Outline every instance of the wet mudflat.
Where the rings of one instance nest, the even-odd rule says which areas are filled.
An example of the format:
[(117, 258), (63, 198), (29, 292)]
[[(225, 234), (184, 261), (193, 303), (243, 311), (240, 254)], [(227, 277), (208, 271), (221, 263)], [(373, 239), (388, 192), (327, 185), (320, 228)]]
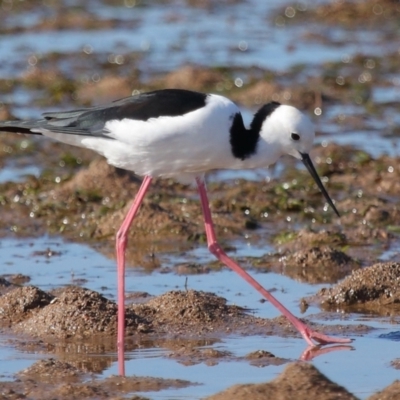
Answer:
[(0, 261), (1, 399), (190, 398), (289, 398), (294, 392), (303, 399), (388, 399), (400, 396), (396, 347), (399, 338), (400, 304), (400, 233), (399, 189), (400, 63), (398, 43), (400, 8), (397, 1), (280, 3), (255, 1), (202, 1), (182, 2), (94, 1), (83, 4), (71, 1), (32, 2), (0, 1), (0, 115), (2, 119), (35, 117), (47, 110), (94, 105), (126, 96), (137, 90), (177, 87), (221, 93), (240, 103), (249, 115), (263, 102), (274, 100), (295, 105), (312, 115), (318, 128), (318, 143), (311, 155), (342, 216), (339, 221), (326, 205), (310, 177), (294, 160), (285, 159), (266, 171), (212, 173), (208, 178), (211, 206), (222, 246), (296, 314), (323, 333), (356, 339), (350, 346), (309, 349), (292, 327), (240, 279), (217, 263), (207, 252), (200, 207), (195, 189), (169, 180), (155, 180), (132, 230), (128, 252), (127, 377), (116, 375), (116, 327), (114, 235), (141, 181), (132, 174), (111, 167), (95, 154), (38, 138), (5, 134), (0, 137)]

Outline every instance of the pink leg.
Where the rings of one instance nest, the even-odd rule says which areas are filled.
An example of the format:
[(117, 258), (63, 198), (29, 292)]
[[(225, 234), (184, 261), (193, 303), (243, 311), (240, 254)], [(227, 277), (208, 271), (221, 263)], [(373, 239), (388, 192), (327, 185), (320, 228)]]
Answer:
[(125, 331), (125, 252), (127, 245), (129, 229), (134, 219), (152, 180), (151, 176), (145, 176), (138, 192), (116, 236), (117, 271), (118, 287), (118, 332), (117, 345), (118, 351), (119, 375), (125, 375), (124, 351)]
[(300, 333), (309, 345), (316, 346), (312, 340), (313, 339), (320, 344), (341, 343), (350, 343), (352, 339), (345, 339), (330, 337), (319, 333), (312, 330), (296, 317), (244, 270), (235, 262), (230, 258), (225, 253), (217, 242), (212, 220), (211, 212), (209, 206), (205, 183), (201, 178), (197, 177), (196, 180), (198, 186), (205, 223), (205, 227), (208, 245), (209, 250), (224, 264), (240, 275), (244, 279), (258, 291), (284, 315), (294, 326)]

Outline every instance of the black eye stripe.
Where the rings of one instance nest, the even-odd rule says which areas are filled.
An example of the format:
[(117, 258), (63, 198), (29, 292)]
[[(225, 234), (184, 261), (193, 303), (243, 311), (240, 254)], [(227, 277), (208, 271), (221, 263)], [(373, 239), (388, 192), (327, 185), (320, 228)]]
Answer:
[(300, 140), (300, 136), (296, 133), (292, 133), (291, 136), (292, 139), (296, 141)]

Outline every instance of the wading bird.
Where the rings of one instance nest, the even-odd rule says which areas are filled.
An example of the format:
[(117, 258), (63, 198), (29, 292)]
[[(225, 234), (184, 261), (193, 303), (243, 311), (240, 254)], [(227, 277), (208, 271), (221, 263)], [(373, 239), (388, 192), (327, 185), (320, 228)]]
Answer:
[[(119, 360), (124, 357), (125, 313), (125, 253), (130, 226), (154, 177), (172, 177), (185, 182), (196, 181), (199, 192), (209, 250), (223, 263), (236, 272), (278, 309), (297, 329), (309, 345), (314, 345), (314, 341), (321, 344), (340, 343), (350, 343), (350, 339), (335, 338), (313, 331), (296, 317), (223, 251), (216, 239), (203, 175), (209, 171), (221, 169), (252, 169), (266, 167), (275, 162), (283, 155), (288, 154), (303, 162), (329, 204), (338, 216), (338, 212), (323, 185), (308, 154), (312, 147), (315, 135), (314, 128), (310, 119), (294, 107), (273, 102), (263, 105), (255, 114), (249, 128), (245, 127), (240, 110), (233, 102), (223, 96), (176, 89), (166, 89), (136, 95), (119, 100), (107, 105), (62, 112), (44, 113), (42, 119), (23, 121), (0, 121), (0, 131), (43, 135), (68, 144), (91, 149), (104, 156), (111, 165), (131, 171), (144, 178), (140, 188), (116, 236), (117, 271), (118, 279), (118, 348)], [(124, 368), (120, 365), (120, 373), (124, 374)]]

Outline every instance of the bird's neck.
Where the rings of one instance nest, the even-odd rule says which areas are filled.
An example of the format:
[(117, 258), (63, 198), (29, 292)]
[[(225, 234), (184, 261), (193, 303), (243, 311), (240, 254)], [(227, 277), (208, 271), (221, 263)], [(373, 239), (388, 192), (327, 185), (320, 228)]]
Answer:
[(255, 115), (249, 129), (245, 128), (241, 113), (235, 114), (233, 120), (230, 131), (230, 136), (231, 152), (238, 162), (237, 167), (247, 169), (260, 168), (264, 168), (276, 162), (283, 153), (279, 141), (274, 140), (274, 135), (260, 134), (262, 128), (265, 120), (265, 113), (262, 108)]
[(243, 161), (249, 158), (256, 153), (257, 148), (257, 144), (260, 137), (259, 132), (251, 127), (248, 129), (244, 126), (243, 119), (241, 113), (236, 113), (233, 118), (232, 124), (230, 130), (230, 140), (231, 150), (234, 157)]

